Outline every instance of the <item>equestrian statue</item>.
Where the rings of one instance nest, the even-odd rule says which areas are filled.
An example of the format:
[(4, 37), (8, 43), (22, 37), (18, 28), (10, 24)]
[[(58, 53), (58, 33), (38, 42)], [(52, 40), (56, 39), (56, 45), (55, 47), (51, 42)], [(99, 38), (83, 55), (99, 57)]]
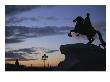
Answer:
[(90, 15), (88, 12), (87, 15), (85, 19), (84, 20), (81, 16), (75, 17), (77, 18), (72, 21), (76, 23), (76, 24), (74, 29), (72, 30), (70, 30), (70, 32), (68, 34), (69, 37), (72, 37), (72, 33), (76, 33), (78, 37), (80, 35), (78, 34), (85, 35), (86, 35), (88, 40), (90, 41), (86, 44), (90, 44), (95, 40), (94, 37), (96, 34), (97, 33), (99, 37), (99, 39), (101, 43), (100, 45), (99, 43), (100, 48), (102, 46), (105, 50), (106, 48), (106, 43), (103, 39), (101, 33), (99, 31), (95, 30), (91, 23), (90, 19)]

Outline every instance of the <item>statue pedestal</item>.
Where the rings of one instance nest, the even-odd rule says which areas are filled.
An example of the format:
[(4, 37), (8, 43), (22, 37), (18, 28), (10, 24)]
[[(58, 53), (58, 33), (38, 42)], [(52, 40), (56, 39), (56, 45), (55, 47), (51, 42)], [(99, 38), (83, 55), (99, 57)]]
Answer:
[(106, 70), (106, 51), (95, 45), (91, 44), (91, 45), (80, 43), (76, 44), (73, 44), (61, 45), (60, 48), (61, 53), (65, 55), (65, 60), (59, 64), (59, 70), (71, 70), (75, 71), (73, 70), (84, 71), (82, 70), (87, 71), (85, 70), (93, 71), (91, 70), (95, 71), (99, 71), (97, 70), (101, 71), (102, 69), (102, 71)]

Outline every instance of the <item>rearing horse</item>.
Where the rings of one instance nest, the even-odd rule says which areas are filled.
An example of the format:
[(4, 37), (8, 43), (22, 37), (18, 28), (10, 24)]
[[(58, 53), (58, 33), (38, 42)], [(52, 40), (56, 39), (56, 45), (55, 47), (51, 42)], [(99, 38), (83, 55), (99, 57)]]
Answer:
[(100, 32), (95, 30), (94, 27), (90, 27), (84, 24), (84, 19), (80, 16), (79, 16), (74, 20), (72, 21), (77, 23), (76, 24), (76, 25), (74, 29), (72, 30), (70, 30), (70, 32), (68, 34), (69, 37), (72, 37), (72, 33), (71, 35), (72, 32), (77, 33), (84, 35), (86, 35), (88, 40), (90, 41), (86, 44), (91, 44), (94, 40), (94, 35), (95, 37), (96, 33), (99, 35), (99, 39), (101, 43), (99, 46), (102, 45), (104, 48), (105, 49), (106, 44), (102, 37), (101, 33)]

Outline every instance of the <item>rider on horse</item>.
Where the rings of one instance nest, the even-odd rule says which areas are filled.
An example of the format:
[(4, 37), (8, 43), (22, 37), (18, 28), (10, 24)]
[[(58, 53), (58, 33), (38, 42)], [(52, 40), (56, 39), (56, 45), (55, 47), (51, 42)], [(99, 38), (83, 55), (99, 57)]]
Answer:
[(72, 37), (71, 32), (73, 32), (78, 33), (83, 35), (87, 35), (87, 37), (89, 41), (89, 43), (92, 43), (94, 40), (93, 36), (96, 34), (96, 30), (92, 27), (90, 19), (89, 15), (90, 16), (89, 12), (88, 14), (87, 12), (87, 16), (84, 20), (81, 16), (79, 16), (74, 20), (72, 21), (77, 23), (76, 24), (74, 30), (71, 30), (69, 34), (67, 35), (71, 37)]
[(87, 12), (87, 16), (84, 20), (81, 16), (79, 16), (74, 20), (72, 21), (75, 22), (76, 22), (75, 28), (72, 30), (71, 29), (68, 35), (69, 37), (73, 37), (72, 36), (71, 32), (73, 32), (77, 34), (79, 34), (86, 35), (88, 40), (90, 41), (86, 44), (90, 44), (94, 41), (94, 37), (96, 34), (97, 33), (99, 37), (99, 39), (101, 43), (99, 46), (102, 45), (105, 50), (106, 48), (106, 43), (103, 39), (101, 34), (100, 31), (95, 30), (93, 26), (91, 25), (90, 16), (89, 18), (90, 14), (88, 13)]

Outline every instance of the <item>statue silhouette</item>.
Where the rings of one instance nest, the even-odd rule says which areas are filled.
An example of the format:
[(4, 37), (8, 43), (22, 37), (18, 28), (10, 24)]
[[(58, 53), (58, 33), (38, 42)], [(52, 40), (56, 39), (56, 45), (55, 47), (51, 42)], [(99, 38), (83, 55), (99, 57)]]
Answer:
[(19, 62), (18, 59), (16, 59), (15, 64), (17, 66), (19, 66)]
[(86, 35), (88, 40), (90, 41), (86, 44), (91, 44), (94, 40), (94, 35), (95, 37), (96, 33), (99, 35), (99, 39), (101, 43), (99, 46), (102, 45), (104, 48), (105, 49), (106, 44), (102, 37), (101, 33), (99, 31), (95, 30), (91, 23), (90, 19), (90, 15), (91, 14), (87, 13), (87, 17), (84, 19), (80, 16), (79, 16), (74, 20), (72, 21), (75, 22), (76, 22), (75, 28), (72, 30), (70, 30), (70, 32), (68, 34), (69, 37), (73, 37), (72, 36), (71, 32), (80, 33), (78, 34)]

